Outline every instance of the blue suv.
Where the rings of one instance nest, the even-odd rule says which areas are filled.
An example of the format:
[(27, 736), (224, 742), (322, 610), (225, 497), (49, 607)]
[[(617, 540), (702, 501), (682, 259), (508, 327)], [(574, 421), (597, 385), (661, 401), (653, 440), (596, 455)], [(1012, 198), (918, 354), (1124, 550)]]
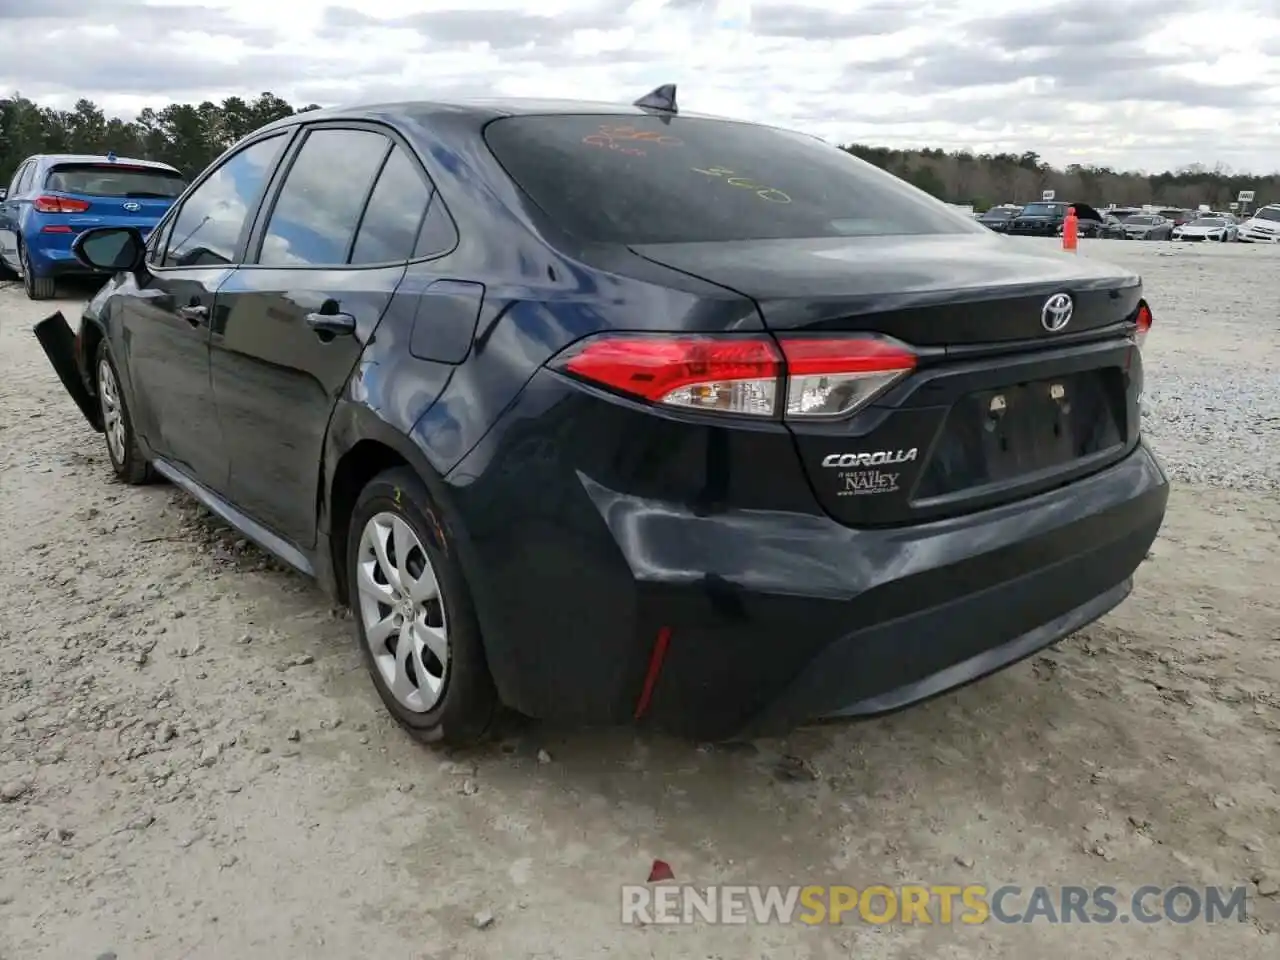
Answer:
[(72, 242), (83, 231), (91, 227), (124, 226), (137, 228), (145, 236), (188, 186), (180, 171), (164, 163), (107, 156), (66, 155), (35, 155), (21, 163), (0, 203), (0, 275), (7, 270), (21, 275), (29, 299), (49, 299), (55, 295), (57, 278), (73, 274), (92, 274), (72, 253)]

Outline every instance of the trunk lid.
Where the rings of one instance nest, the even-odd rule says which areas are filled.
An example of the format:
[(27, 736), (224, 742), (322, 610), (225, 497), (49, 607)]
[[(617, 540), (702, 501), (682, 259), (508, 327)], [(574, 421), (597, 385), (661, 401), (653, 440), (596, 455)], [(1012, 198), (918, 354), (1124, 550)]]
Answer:
[(729, 288), (754, 299), (771, 330), (874, 331), (896, 337), (916, 347), (946, 347), (1007, 341), (1048, 341), (1062, 336), (1047, 331), (1041, 321), (1045, 301), (1055, 293), (1068, 292), (1075, 301), (1069, 328), (1072, 333), (1105, 327), (1127, 318), (1136, 307), (1141, 287), (1137, 275), (1075, 255), (1046, 252), (993, 235), (765, 241), (634, 246), (633, 250), (645, 258)]
[[(769, 330), (780, 336), (802, 333), (870, 332), (890, 336), (918, 349), (918, 368), (865, 407), (843, 420), (787, 420), (816, 498), (833, 518), (854, 526), (883, 526), (934, 520), (1026, 497), (1095, 471), (1121, 458), (1138, 442), (1142, 360), (1129, 334), (1143, 293), (1135, 274), (1077, 256), (1041, 252), (1004, 238), (955, 236), (656, 245), (632, 247), (643, 257), (753, 297)], [(1067, 326), (1052, 332), (1044, 321), (1048, 299), (1061, 292), (1070, 295), (1074, 309)]]

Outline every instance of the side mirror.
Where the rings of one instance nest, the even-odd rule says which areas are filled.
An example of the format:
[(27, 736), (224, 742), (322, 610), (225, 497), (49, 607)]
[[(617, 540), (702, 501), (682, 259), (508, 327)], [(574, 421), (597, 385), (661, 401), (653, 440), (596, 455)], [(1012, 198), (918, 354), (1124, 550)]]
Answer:
[(111, 273), (136, 270), (144, 262), (145, 244), (138, 230), (131, 227), (102, 227), (87, 230), (77, 236), (72, 245), (72, 251), (81, 262), (92, 269)]
[(7, 188), (3, 187), (0, 187), (0, 201), (6, 200), (7, 196)]

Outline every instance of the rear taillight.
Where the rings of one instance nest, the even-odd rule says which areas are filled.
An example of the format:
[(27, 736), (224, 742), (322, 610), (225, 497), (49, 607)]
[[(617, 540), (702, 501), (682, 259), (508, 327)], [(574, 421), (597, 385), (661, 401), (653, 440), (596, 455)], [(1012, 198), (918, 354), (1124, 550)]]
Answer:
[(1141, 348), (1152, 325), (1153, 321), (1153, 315), (1145, 301), (1140, 304), (1135, 317), (1137, 330), (1136, 328), (1135, 340), (1139, 348)]
[(556, 368), (584, 380), (640, 399), (671, 406), (756, 416), (774, 415), (782, 360), (771, 340), (756, 337), (740, 338), (629, 336), (606, 336), (585, 341), (569, 349), (554, 362)]
[(787, 419), (816, 419), (848, 416), (877, 397), (916, 367), (916, 355), (904, 345), (874, 336), (812, 338), (808, 337), (720, 336), (605, 335), (581, 341), (557, 357), (550, 366), (581, 380), (663, 406), (758, 417), (775, 417), (784, 412)]
[(53, 195), (43, 195), (34, 199), (32, 205), (35, 210), (42, 213), (82, 213), (88, 211), (91, 203), (83, 200)]
[(786, 418), (813, 418), (846, 416), (867, 404), (916, 367), (916, 356), (910, 349), (898, 343), (873, 336), (817, 339), (785, 338), (780, 341), (785, 358), (787, 375)]

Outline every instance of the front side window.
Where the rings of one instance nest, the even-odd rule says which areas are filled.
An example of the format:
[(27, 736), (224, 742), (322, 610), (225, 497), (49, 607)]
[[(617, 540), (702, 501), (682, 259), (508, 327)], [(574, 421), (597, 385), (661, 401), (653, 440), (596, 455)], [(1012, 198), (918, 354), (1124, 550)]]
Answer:
[(591, 242), (631, 244), (966, 233), (988, 235), (987, 229), (969, 217), (881, 170), (813, 137), (752, 124), (699, 118), (622, 115), (511, 116), (491, 122), (484, 131), (488, 146), (511, 178), (549, 219), (572, 235)]
[(153, 265), (162, 265), (169, 239), (172, 233), (174, 219), (170, 218), (162, 229), (156, 230), (149, 238), (146, 259), (147, 263)]
[[(384, 135), (366, 130), (320, 128), (310, 133), (290, 168), (268, 221), (257, 263), (272, 266), (318, 266), (347, 264), (365, 200), (392, 144)], [(420, 216), (421, 210), (411, 215)]]
[(225, 266), (233, 263), (242, 232), (259, 201), (264, 188), (287, 140), (287, 134), (281, 133), (256, 142), (231, 156), (194, 190), (183, 204), (173, 224), (163, 262), (166, 267)]

